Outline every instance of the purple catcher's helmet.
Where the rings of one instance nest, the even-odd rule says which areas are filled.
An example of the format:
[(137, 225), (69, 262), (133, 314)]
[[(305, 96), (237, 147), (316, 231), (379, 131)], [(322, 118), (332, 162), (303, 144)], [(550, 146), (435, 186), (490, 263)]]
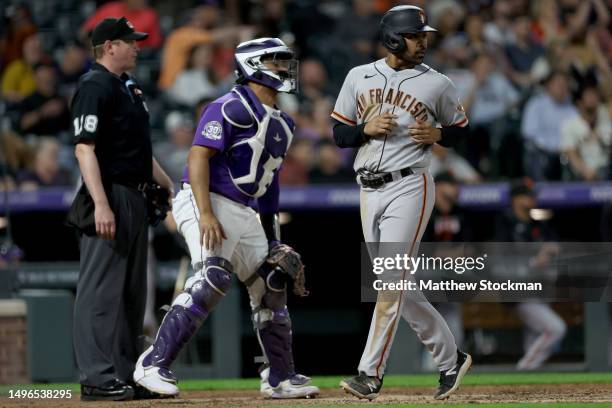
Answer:
[[(280, 92), (296, 93), (298, 86), (298, 62), (295, 58), (295, 53), (281, 40), (277, 38), (260, 38), (240, 43), (235, 52), (237, 83), (241, 84), (251, 81), (276, 90)], [(264, 61), (270, 61), (280, 68), (277, 70), (265, 66)]]

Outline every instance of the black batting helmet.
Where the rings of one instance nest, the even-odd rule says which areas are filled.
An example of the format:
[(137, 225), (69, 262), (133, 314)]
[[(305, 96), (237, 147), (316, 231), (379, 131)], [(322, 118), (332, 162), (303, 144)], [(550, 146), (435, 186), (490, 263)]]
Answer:
[(429, 32), (438, 31), (427, 24), (427, 19), (424, 11), (420, 7), (409, 5), (403, 5), (394, 7), (387, 11), (382, 18), (380, 25), (382, 36), (382, 43), (387, 49), (393, 53), (401, 53), (406, 47), (403, 35), (408, 33)]

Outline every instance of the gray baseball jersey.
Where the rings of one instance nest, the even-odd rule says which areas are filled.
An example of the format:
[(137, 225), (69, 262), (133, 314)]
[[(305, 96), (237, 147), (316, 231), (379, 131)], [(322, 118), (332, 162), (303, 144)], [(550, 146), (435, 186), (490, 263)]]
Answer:
[[(388, 183), (378, 189), (362, 187), (360, 195), (362, 228), (366, 242), (401, 242), (407, 244), (408, 255), (413, 256), (418, 253), (419, 243), (429, 219), (435, 200), (433, 179), (428, 170), (432, 146), (415, 142), (410, 136), (409, 125), (422, 120), (436, 127), (449, 126), (466, 126), (468, 121), (454, 85), (448, 78), (423, 63), (412, 68), (396, 71), (382, 59), (372, 63), (356, 67), (348, 73), (331, 116), (342, 123), (353, 126), (367, 122), (386, 112), (397, 115), (398, 126), (386, 137), (371, 139), (360, 147), (354, 165), (355, 171), (364, 168), (372, 172), (387, 173), (411, 167), (414, 173)], [(442, 316), (423, 297), (403, 291), (393, 299), (379, 300), (376, 304), (366, 345), (358, 369), (370, 376), (382, 377), (400, 318), (404, 318), (416, 332), (423, 343), (432, 353), (434, 360), (441, 371), (450, 370), (457, 362), (457, 347), (453, 336)], [(388, 247), (380, 246), (383, 252)]]
[(408, 125), (420, 121), (425, 121), (436, 127), (447, 126), (465, 126), (469, 123), (459, 99), (455, 86), (449, 78), (424, 64), (417, 65), (412, 69), (397, 71), (390, 67), (383, 58), (372, 63), (355, 67), (348, 74), (341, 89), (331, 116), (335, 119), (348, 125), (356, 125), (366, 122), (383, 113), (389, 112), (398, 116), (398, 126), (385, 138), (372, 139), (360, 147), (354, 165), (355, 170), (362, 168), (375, 172), (390, 172), (407, 167), (420, 168), (429, 166), (432, 145), (419, 144), (410, 138)]

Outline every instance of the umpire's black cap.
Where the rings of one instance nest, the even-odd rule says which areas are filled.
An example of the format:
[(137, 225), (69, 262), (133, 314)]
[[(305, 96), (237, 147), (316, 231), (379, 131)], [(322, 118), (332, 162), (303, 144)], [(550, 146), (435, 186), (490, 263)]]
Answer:
[(149, 34), (135, 31), (133, 24), (126, 17), (122, 17), (118, 19), (114, 18), (106, 18), (96, 25), (92, 33), (91, 39), (93, 47), (104, 44), (105, 41), (122, 40), (134, 40), (138, 41), (146, 39)]

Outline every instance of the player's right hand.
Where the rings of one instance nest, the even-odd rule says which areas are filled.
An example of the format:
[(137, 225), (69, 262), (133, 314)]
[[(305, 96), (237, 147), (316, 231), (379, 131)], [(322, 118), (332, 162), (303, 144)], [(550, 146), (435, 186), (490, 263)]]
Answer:
[(205, 247), (206, 250), (211, 250), (222, 244), (222, 240), (227, 238), (223, 229), (220, 223), (213, 213), (205, 213), (200, 215), (200, 219), (199, 223), (200, 229), (200, 244)]
[(375, 138), (384, 137), (391, 133), (397, 125), (397, 121), (395, 120), (399, 117), (388, 112), (386, 112), (381, 115), (374, 117), (371, 121), (367, 122), (364, 128), (364, 133), (371, 138)]
[(94, 213), (95, 224), (96, 228), (96, 234), (100, 237), (104, 239), (110, 240), (114, 239), (115, 235), (116, 228), (115, 217), (109, 205), (96, 205)]

